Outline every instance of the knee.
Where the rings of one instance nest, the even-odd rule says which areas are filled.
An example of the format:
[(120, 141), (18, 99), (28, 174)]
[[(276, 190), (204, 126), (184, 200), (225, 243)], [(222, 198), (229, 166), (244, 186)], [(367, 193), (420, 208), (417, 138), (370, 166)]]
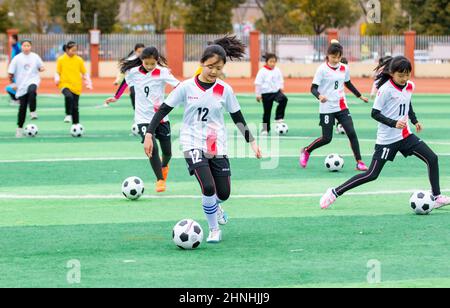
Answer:
[(331, 143), (332, 139), (332, 136), (323, 136), (322, 138), (322, 142), (323, 144), (327, 144)]
[(367, 181), (369, 182), (374, 181), (378, 178), (380, 173), (374, 170), (370, 170), (366, 172), (367, 177)]
[(214, 183), (203, 183), (202, 187), (202, 191), (203, 195), (208, 196), (208, 197), (212, 196), (216, 193)]
[(225, 201), (229, 199), (230, 195), (230, 189), (228, 188), (226, 189), (221, 189), (221, 190), (217, 192), (217, 198), (222, 201)]
[(433, 152), (430, 156), (429, 161), (430, 159), (430, 164), (433, 165), (437, 165), (438, 163), (438, 156), (434, 153)]

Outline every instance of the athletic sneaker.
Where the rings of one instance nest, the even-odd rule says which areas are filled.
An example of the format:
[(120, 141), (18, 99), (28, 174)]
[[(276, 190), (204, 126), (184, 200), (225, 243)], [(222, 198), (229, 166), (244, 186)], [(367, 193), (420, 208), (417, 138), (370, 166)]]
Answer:
[(22, 138), (24, 136), (23, 133), (23, 129), (21, 128), (17, 128), (16, 131), (16, 138)]
[(64, 122), (67, 123), (71, 123), (72, 121), (72, 116), (70, 115), (66, 115), (65, 119), (64, 117)]
[(299, 161), (300, 165), (302, 168), (306, 168), (310, 157), (310, 153), (308, 152), (307, 152), (306, 148), (303, 148), (301, 151), (301, 153)]
[(368, 168), (363, 161), (361, 161), (361, 160), (357, 162), (356, 169), (358, 171), (367, 171), (368, 169)]
[(20, 106), (20, 102), (21, 101), (17, 100), (10, 99), (10, 105), (13, 106)]
[(167, 181), (169, 170), (170, 169), (169, 166), (169, 165), (165, 167), (162, 167), (162, 173), (164, 181)]
[(333, 191), (333, 188), (329, 188), (325, 194), (321, 197), (320, 201), (320, 205), (322, 209), (326, 209), (330, 207), (336, 200), (337, 198)]
[(35, 120), (38, 119), (38, 116), (36, 112), (31, 112), (30, 114), (31, 120)]
[(219, 243), (222, 239), (222, 231), (219, 229), (210, 229), (210, 232), (208, 237), (206, 241), (208, 242), (206, 243)]
[(156, 192), (160, 193), (165, 191), (166, 189), (166, 182), (163, 180), (158, 180), (156, 184)]
[(434, 209), (438, 209), (442, 207), (450, 204), (450, 197), (448, 197), (444, 195), (440, 195), (435, 198), (435, 202)]
[(268, 136), (268, 132), (264, 130), (262, 132), (261, 130), (260, 136), (263, 137), (267, 137)]
[(228, 216), (221, 206), (222, 205), (218, 205), (217, 214), (218, 222), (220, 225), (224, 225), (228, 223)]

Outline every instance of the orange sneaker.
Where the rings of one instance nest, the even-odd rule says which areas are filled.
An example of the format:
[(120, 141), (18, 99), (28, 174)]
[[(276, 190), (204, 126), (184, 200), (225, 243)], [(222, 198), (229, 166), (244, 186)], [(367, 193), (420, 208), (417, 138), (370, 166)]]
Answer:
[(162, 167), (162, 173), (164, 181), (167, 181), (169, 170), (169, 165), (165, 167)]
[(166, 182), (163, 180), (158, 180), (156, 184), (156, 192), (160, 193), (165, 191), (166, 189)]

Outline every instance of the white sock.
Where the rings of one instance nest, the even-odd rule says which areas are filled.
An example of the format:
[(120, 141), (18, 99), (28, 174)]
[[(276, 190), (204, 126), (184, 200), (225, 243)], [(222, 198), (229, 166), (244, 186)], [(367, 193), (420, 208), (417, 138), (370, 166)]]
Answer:
[(216, 195), (210, 196), (210, 197), (203, 195), (202, 199), (203, 201), (203, 207), (209, 226), (210, 229), (217, 229), (219, 228), (218, 224), (217, 213), (217, 209), (218, 207), (216, 199)]

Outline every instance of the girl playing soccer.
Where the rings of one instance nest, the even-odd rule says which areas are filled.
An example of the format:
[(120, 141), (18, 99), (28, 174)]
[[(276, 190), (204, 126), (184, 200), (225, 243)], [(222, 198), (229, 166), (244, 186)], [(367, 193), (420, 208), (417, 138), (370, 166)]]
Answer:
[(270, 131), (270, 125), (272, 109), (275, 100), (278, 104), (275, 119), (277, 123), (281, 123), (284, 121), (285, 111), (288, 100), (282, 91), (284, 87), (284, 80), (280, 69), (276, 67), (277, 61), (277, 56), (272, 53), (267, 53), (265, 56), (266, 65), (259, 70), (255, 80), (256, 94), (256, 98), (258, 102), (262, 101), (264, 110), (263, 117), (263, 126), (262, 135), (267, 135)]
[(57, 71), (55, 77), (55, 82), (61, 91), (65, 98), (65, 105), (66, 115), (64, 122), (68, 123), (79, 124), (79, 99), (82, 92), (83, 80), (85, 81), (85, 84), (88, 89), (92, 89), (92, 82), (88, 73), (87, 72), (83, 59), (77, 55), (77, 44), (72, 41), (63, 46), (64, 53), (57, 61)]
[(36, 112), (37, 105), (36, 107), (37, 90), (40, 84), (40, 78), (39, 73), (45, 70), (42, 59), (35, 53), (31, 52), (32, 44), (30, 40), (24, 40), (22, 43), (22, 52), (16, 56), (14, 58), (10, 64), (8, 69), (9, 77), (12, 84), (15, 80), (14, 90), (16, 91), (15, 96), (20, 101), (20, 105), (18, 115), (18, 127), (16, 131), (16, 137), (21, 138), (23, 135), (23, 127), (26, 118), (27, 106), (29, 106), (31, 119), (38, 119)]
[(361, 158), (359, 143), (354, 127), (353, 121), (347, 106), (344, 85), (357, 97), (367, 103), (368, 99), (360, 94), (351, 82), (348, 66), (340, 62), (343, 54), (343, 47), (338, 43), (333, 43), (328, 47), (326, 62), (319, 66), (314, 78), (311, 89), (312, 94), (319, 100), (320, 114), (320, 126), (322, 126), (322, 137), (317, 139), (307, 147), (301, 150), (300, 163), (301, 167), (306, 168), (311, 153), (315, 150), (331, 142), (333, 135), (333, 128), (336, 120), (342, 125), (350, 141), (351, 145), (356, 161), (356, 169), (360, 171), (366, 171), (367, 167), (364, 163)]
[[(145, 47), (145, 45), (141, 43), (137, 43), (139, 44), (136, 44), (133, 51), (126, 57), (120, 60), (120, 66), (121, 68), (120, 72), (115, 81), (114, 80), (114, 85), (119, 86), (117, 85), (122, 85), (122, 84), (125, 79), (125, 75), (127, 72), (122, 70), (123, 66), (124, 67), (123, 63), (134, 60), (139, 58), (141, 55)], [(135, 109), (135, 90), (133, 86), (131, 86), (130, 89), (130, 97), (133, 109)]]
[[(122, 63), (121, 70), (128, 72), (125, 77), (124, 81), (114, 97), (107, 99), (106, 103), (116, 102), (124, 92), (127, 86), (134, 87), (136, 92), (135, 122), (138, 126), (143, 142), (147, 128), (149, 124), (160, 107), (164, 100), (165, 90), (166, 83), (176, 88), (179, 82), (171, 73), (167, 67), (167, 63), (165, 58), (159, 55), (158, 50), (154, 47), (149, 47), (144, 49), (140, 57), (135, 59), (129, 60)], [(154, 146), (150, 163), (157, 179), (156, 188), (157, 193), (166, 191), (166, 182), (169, 170), (169, 162), (172, 156), (171, 145), (171, 132), (169, 119), (166, 117), (159, 121), (156, 129), (155, 138), (159, 140), (160, 145), (162, 152), (162, 163), (159, 155), (159, 151), (157, 145)]]
[(377, 85), (378, 91), (372, 111), (372, 117), (379, 122), (374, 156), (368, 171), (352, 178), (337, 188), (329, 188), (319, 202), (323, 209), (329, 208), (335, 201), (337, 197), (341, 196), (346, 192), (359, 186), (377, 179), (387, 161), (394, 161), (397, 152), (401, 152), (405, 157), (414, 155), (426, 163), (429, 171), (429, 178), (432, 188), (432, 193), (435, 198), (435, 209), (450, 203), (450, 198), (441, 194), (439, 182), (439, 168), (437, 155), (420, 139), (416, 135), (412, 134), (408, 123), (408, 119), (414, 124), (418, 133), (422, 131), (423, 127), (417, 119), (412, 107), (411, 100), (415, 85), (410, 80), (412, 67), (410, 61), (401, 55), (386, 62), (383, 72), (377, 78)]
[(218, 77), (221, 73), (228, 57), (240, 57), (235, 52), (234, 43), (230, 40), (225, 49), (219, 45), (211, 45), (206, 48), (200, 60), (202, 68), (201, 74), (183, 82), (171, 93), (154, 117), (148, 128), (144, 144), (145, 153), (152, 158), (155, 132), (161, 120), (175, 107), (180, 105), (184, 105), (184, 116), (183, 123), (180, 133), (180, 142), (183, 149), (190, 174), (195, 175), (200, 184), (203, 198), (203, 208), (207, 218), (210, 231), (207, 242), (216, 243), (221, 241), (222, 235), (219, 225), (227, 223), (227, 218), (218, 204), (230, 198), (230, 165), (227, 156), (227, 136), (223, 113), (225, 111), (230, 113), (233, 120), (250, 144), (257, 158), (261, 158), (261, 151), (248, 128), (241, 112), (239, 103), (230, 86)]

